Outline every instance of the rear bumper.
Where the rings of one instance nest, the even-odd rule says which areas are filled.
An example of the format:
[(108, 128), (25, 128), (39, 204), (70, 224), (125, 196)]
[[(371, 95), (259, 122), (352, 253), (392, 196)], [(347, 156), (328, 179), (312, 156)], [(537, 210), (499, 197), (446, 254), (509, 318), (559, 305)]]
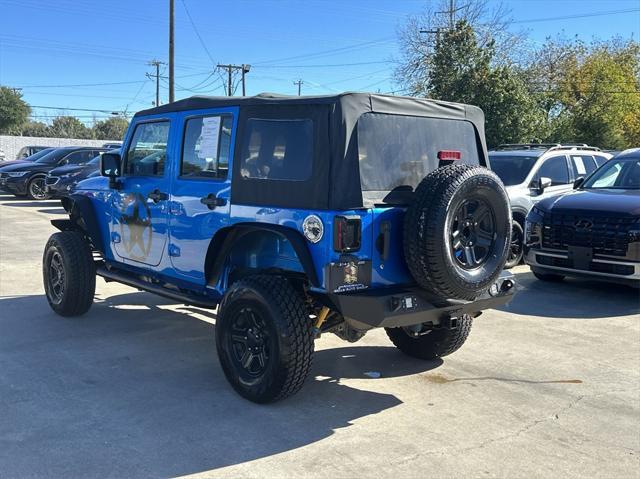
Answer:
[(355, 293), (328, 295), (337, 311), (360, 329), (368, 329), (380, 327), (397, 327), (428, 323), (435, 325), (445, 325), (453, 318), (457, 318), (464, 314), (475, 316), (483, 310), (499, 307), (509, 302), (516, 292), (515, 282), (512, 274), (504, 271), (489, 291), (473, 301), (452, 300), (439, 302), (425, 291), (419, 288), (405, 288), (389, 290), (368, 290)]

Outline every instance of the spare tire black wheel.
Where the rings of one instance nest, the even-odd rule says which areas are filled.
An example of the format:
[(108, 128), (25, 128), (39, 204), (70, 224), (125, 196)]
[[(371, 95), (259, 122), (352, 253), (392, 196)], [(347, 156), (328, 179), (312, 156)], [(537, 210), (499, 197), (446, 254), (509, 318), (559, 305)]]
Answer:
[(497, 278), (503, 269), (510, 250), (512, 223), (512, 218), (507, 194), (502, 183), (495, 173), (483, 167), (466, 165), (450, 165), (435, 170), (425, 177), (415, 190), (414, 199), (405, 216), (404, 223), (404, 249), (407, 265), (416, 282), (424, 289), (444, 299), (461, 299), (472, 300), (485, 291)]

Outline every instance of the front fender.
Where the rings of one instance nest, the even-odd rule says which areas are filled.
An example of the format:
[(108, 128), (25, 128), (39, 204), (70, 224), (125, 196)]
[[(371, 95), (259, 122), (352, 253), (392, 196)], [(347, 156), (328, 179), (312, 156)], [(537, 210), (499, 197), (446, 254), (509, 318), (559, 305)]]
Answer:
[(58, 229), (62, 231), (69, 230), (76, 230), (81, 232), (87, 236), (90, 240), (94, 249), (104, 254), (105, 250), (105, 243), (101, 233), (95, 209), (90, 198), (79, 194), (72, 194), (71, 196), (62, 200), (62, 205), (69, 215), (69, 220), (51, 220), (51, 224)]

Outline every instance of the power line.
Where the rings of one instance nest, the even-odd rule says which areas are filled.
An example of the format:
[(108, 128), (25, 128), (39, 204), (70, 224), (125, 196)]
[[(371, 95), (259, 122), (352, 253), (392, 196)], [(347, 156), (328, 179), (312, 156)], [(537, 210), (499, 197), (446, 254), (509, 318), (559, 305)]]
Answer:
[(183, 6), (189, 21), (201, 45), (212, 63), (212, 65), (216, 63), (201, 35), (200, 34), (185, 2), (185, 0), (180, 0)]
[(298, 80), (293, 82), (294, 85), (297, 85), (298, 89), (298, 96), (301, 96), (301, 87), (304, 83), (305, 82), (301, 79)]
[(254, 68), (281, 68), (285, 69), (302, 68), (321, 68), (342, 67), (346, 67), (366, 65), (385, 64), (394, 63), (393, 61), (387, 60), (385, 61), (381, 61), (359, 62), (351, 63), (329, 64), (320, 64), (298, 65), (255, 65)]
[(614, 10), (588, 13), (562, 16), (520, 20), (513, 21), (509, 22), (515, 24), (526, 23), (531, 23), (552, 21), (582, 18), (602, 16), (614, 15), (618, 14), (640, 12), (640, 8), (631, 8), (633, 9)]

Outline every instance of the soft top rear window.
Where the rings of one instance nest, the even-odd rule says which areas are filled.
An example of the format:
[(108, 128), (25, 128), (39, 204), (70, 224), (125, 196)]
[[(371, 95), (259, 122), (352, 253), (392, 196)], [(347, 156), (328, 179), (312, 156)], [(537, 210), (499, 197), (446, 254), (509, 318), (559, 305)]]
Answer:
[(305, 181), (311, 177), (313, 162), (313, 121), (309, 119), (261, 119), (251, 118), (246, 121), (246, 130), (242, 147), (241, 166), (241, 178), (251, 179)]
[(438, 167), (438, 152), (450, 150), (461, 151), (461, 163), (479, 165), (479, 155), (475, 129), (470, 121), (370, 113), (365, 113), (359, 118), (357, 127), (359, 166), (362, 191), (374, 191), (389, 192), (399, 187), (408, 186), (414, 189), (426, 175)]

